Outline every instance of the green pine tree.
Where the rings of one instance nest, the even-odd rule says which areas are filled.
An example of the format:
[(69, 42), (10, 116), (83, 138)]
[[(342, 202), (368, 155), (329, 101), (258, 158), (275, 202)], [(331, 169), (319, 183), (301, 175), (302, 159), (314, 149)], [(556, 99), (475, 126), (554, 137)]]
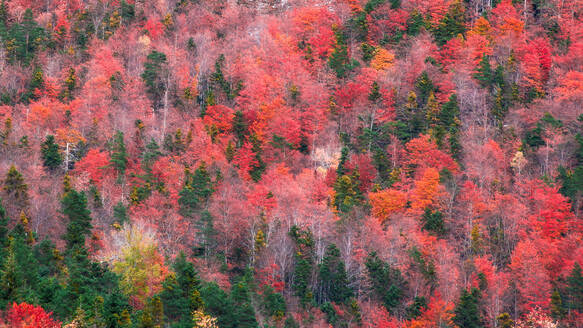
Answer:
[(566, 293), (568, 296), (568, 300), (567, 305), (569, 309), (576, 310), (583, 313), (583, 276), (581, 267), (577, 261), (574, 265), (570, 275), (568, 276), (567, 281)]
[(167, 69), (167, 59), (165, 54), (152, 49), (152, 52), (148, 55), (145, 63), (144, 64), (144, 70), (141, 76), (146, 86), (148, 94), (153, 103), (154, 109), (158, 109), (162, 107), (163, 103), (163, 98), (166, 86), (165, 76), (168, 74)]
[(41, 157), (43, 161), (43, 164), (48, 170), (52, 171), (56, 170), (60, 166), (61, 166), (63, 162), (63, 158), (59, 150), (59, 146), (55, 143), (55, 139), (53, 135), (48, 135), (45, 140), (41, 145)]
[(480, 291), (476, 288), (472, 288), (471, 292), (468, 292), (468, 290), (463, 290), (458, 303), (454, 311), (454, 316), (452, 320), (458, 327), (463, 328), (480, 328), (484, 327), (483, 323), (481, 318), (478, 304), (480, 299)]
[(320, 304), (327, 301), (331, 301), (337, 303), (345, 303), (353, 294), (352, 290), (348, 287), (349, 283), (344, 263), (340, 257), (340, 251), (334, 244), (330, 244), (326, 249), (322, 262), (319, 267), (319, 281), (320, 287), (319, 300)]
[(454, 1), (450, 6), (447, 12), (444, 17), (439, 23), (433, 30), (433, 34), (436, 42), (439, 46), (443, 45), (448, 41), (453, 38), (465, 33), (465, 14), (464, 7), (462, 1)]
[(481, 60), (478, 65), (479, 65), (476, 71), (473, 75), (474, 78), (479, 81), (480, 85), (483, 87), (489, 87), (492, 85), (494, 74), (490, 62), (489, 56), (484, 54)]
[(110, 163), (113, 168), (117, 171), (118, 175), (118, 182), (120, 182), (124, 175), (127, 167), (128, 161), (128, 156), (124, 140), (124, 135), (122, 131), (117, 131), (114, 136), (112, 141), (111, 150)]
[(92, 228), (90, 213), (87, 207), (87, 199), (84, 192), (79, 192), (73, 189), (65, 193), (61, 201), (62, 209), (62, 213), (67, 217), (68, 221), (66, 232), (63, 238), (66, 242), (68, 251), (72, 250), (75, 246), (84, 247), (86, 237), (90, 232)]
[(392, 267), (387, 263), (381, 260), (375, 252), (373, 252), (366, 257), (365, 265), (367, 269), (367, 274), (370, 281), (373, 294), (382, 302), (387, 310), (391, 311), (401, 303), (403, 299), (406, 282), (401, 275), (401, 272), (397, 269)]

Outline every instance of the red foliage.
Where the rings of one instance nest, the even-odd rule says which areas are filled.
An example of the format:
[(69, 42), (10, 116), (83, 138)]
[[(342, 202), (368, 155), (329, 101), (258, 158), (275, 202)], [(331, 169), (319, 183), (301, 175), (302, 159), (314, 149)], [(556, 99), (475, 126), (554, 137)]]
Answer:
[(12, 328), (61, 328), (61, 323), (51, 317), (52, 312), (46, 313), (42, 307), (32, 305), (25, 303), (13, 303), (8, 310), (4, 318), (5, 322)]

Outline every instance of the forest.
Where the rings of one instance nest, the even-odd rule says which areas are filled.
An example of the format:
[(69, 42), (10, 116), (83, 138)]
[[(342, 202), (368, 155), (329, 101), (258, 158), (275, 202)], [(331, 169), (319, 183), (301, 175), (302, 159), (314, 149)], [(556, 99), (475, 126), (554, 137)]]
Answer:
[(583, 0), (0, 0), (0, 327), (29, 328), (353, 328), (583, 328)]

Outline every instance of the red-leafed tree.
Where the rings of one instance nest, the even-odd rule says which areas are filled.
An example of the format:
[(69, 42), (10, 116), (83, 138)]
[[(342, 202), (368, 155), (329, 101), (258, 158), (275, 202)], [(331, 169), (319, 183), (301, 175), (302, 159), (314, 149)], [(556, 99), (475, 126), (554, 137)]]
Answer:
[(61, 328), (61, 323), (57, 320), (53, 319), (51, 312), (47, 313), (42, 307), (24, 303), (16, 304), (18, 303), (13, 303), (8, 309), (4, 317), (4, 321), (9, 327), (16, 328)]

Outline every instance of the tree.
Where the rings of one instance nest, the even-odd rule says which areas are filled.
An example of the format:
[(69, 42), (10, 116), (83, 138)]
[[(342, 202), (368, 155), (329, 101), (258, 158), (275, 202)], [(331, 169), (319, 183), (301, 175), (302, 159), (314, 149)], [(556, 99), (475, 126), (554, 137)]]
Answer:
[(128, 161), (128, 156), (124, 140), (124, 136), (123, 132), (117, 131), (114, 136), (113, 139), (111, 150), (110, 162), (112, 167), (117, 171), (118, 175), (118, 181), (120, 181), (124, 175), (127, 167)]
[(12, 165), (8, 171), (4, 180), (3, 185), (4, 197), (6, 204), (9, 204), (12, 211), (8, 211), (10, 216), (14, 216), (27, 207), (29, 204), (28, 185), (24, 181), (22, 174)]
[(140, 306), (147, 304), (147, 300), (154, 295), (162, 290), (162, 283), (168, 274), (168, 269), (164, 263), (164, 258), (159, 254), (156, 240), (152, 234), (139, 225), (130, 225), (126, 224), (121, 231), (114, 232), (114, 239), (118, 243), (109, 255), (113, 263), (113, 271), (120, 276), (120, 285), (121, 289), (126, 296), (130, 297), (130, 301), (135, 305)]
[(344, 78), (348, 72), (355, 68), (358, 63), (355, 61), (351, 61), (348, 55), (348, 51), (347, 46), (344, 35), (342, 31), (336, 31), (336, 41), (334, 45), (334, 48), (328, 60), (330, 68), (335, 71), (338, 78)]
[(491, 67), (490, 62), (489, 56), (484, 53), (477, 69), (473, 76), (477, 80), (478, 80), (481, 86), (485, 88), (490, 87), (493, 80), (494, 73)]
[(477, 288), (472, 288), (471, 292), (465, 289), (463, 290), (458, 303), (454, 311), (455, 314), (453, 318), (453, 322), (460, 328), (479, 328), (483, 327), (482, 321), (479, 310), (478, 304), (480, 297), (480, 292)]
[(61, 153), (59, 151), (59, 146), (55, 143), (55, 139), (53, 135), (48, 135), (45, 140), (41, 145), (41, 157), (43, 161), (43, 165), (51, 171), (53, 171), (59, 167), (62, 164), (63, 160)]
[(466, 29), (465, 26), (465, 13), (463, 5), (461, 1), (454, 1), (450, 6), (445, 16), (433, 30), (433, 34), (437, 44), (441, 46), (445, 44), (449, 40), (459, 35), (460, 34), (464, 34)]
[(407, 204), (407, 197), (406, 193), (398, 190), (390, 189), (387, 189), (376, 192), (370, 193), (369, 196), (370, 202), (372, 206), (372, 212), (375, 217), (379, 219), (379, 221), (383, 222), (389, 218), (393, 214), (405, 208)]
[(19, 328), (31, 328), (35, 327), (42, 328), (61, 328), (61, 323), (53, 318), (51, 312), (46, 312), (42, 307), (29, 304), (24, 302), (19, 304), (15, 303), (12, 303), (5, 316), (4, 320), (10, 327)]
[(187, 168), (185, 171), (185, 180), (184, 185), (179, 194), (180, 198), (178, 200), (180, 207), (180, 213), (184, 216), (192, 216), (196, 210), (204, 204), (205, 204), (213, 192), (213, 186), (210, 175), (207, 170), (205, 162), (201, 162), (198, 168), (192, 174)]
[(433, 211), (429, 208), (425, 208), (425, 211), (422, 217), (422, 222), (423, 224), (422, 229), (427, 230), (439, 236), (444, 234), (445, 230), (443, 218), (443, 214), (439, 211)]
[(67, 216), (68, 222), (66, 232), (63, 238), (67, 244), (67, 250), (70, 251), (76, 247), (83, 248), (85, 245), (85, 238), (91, 231), (92, 227), (90, 214), (92, 214), (87, 207), (87, 199), (85, 193), (70, 189), (64, 193), (61, 203), (63, 215)]
[(349, 283), (344, 263), (340, 258), (340, 252), (335, 244), (330, 244), (326, 249), (322, 262), (319, 267), (320, 292), (319, 299), (320, 303), (331, 301), (337, 303), (345, 303), (352, 295), (352, 291), (348, 286)]
[(165, 54), (152, 49), (152, 52), (147, 56), (147, 60), (144, 64), (144, 70), (141, 76), (147, 88), (147, 91), (152, 101), (154, 109), (158, 109), (162, 107), (164, 93), (166, 89), (167, 83), (165, 75), (167, 74), (167, 59)]
[(192, 263), (187, 261), (184, 253), (180, 253), (173, 264), (174, 273), (167, 276), (163, 284), (163, 289), (160, 295), (161, 300), (164, 305), (164, 312), (169, 321), (176, 327), (192, 327), (192, 313), (198, 310), (202, 310), (204, 305), (200, 295), (201, 282), (197, 272)]
[(391, 311), (402, 302), (404, 294), (404, 290), (406, 283), (398, 269), (392, 267), (387, 263), (381, 260), (375, 252), (371, 252), (366, 259), (365, 264), (367, 271), (367, 275), (371, 283), (372, 291), (383, 303), (387, 310)]
[(568, 296), (567, 307), (571, 309), (575, 310), (579, 312), (583, 312), (583, 276), (582, 272), (581, 267), (576, 261), (570, 274), (567, 278), (567, 283), (566, 292)]

